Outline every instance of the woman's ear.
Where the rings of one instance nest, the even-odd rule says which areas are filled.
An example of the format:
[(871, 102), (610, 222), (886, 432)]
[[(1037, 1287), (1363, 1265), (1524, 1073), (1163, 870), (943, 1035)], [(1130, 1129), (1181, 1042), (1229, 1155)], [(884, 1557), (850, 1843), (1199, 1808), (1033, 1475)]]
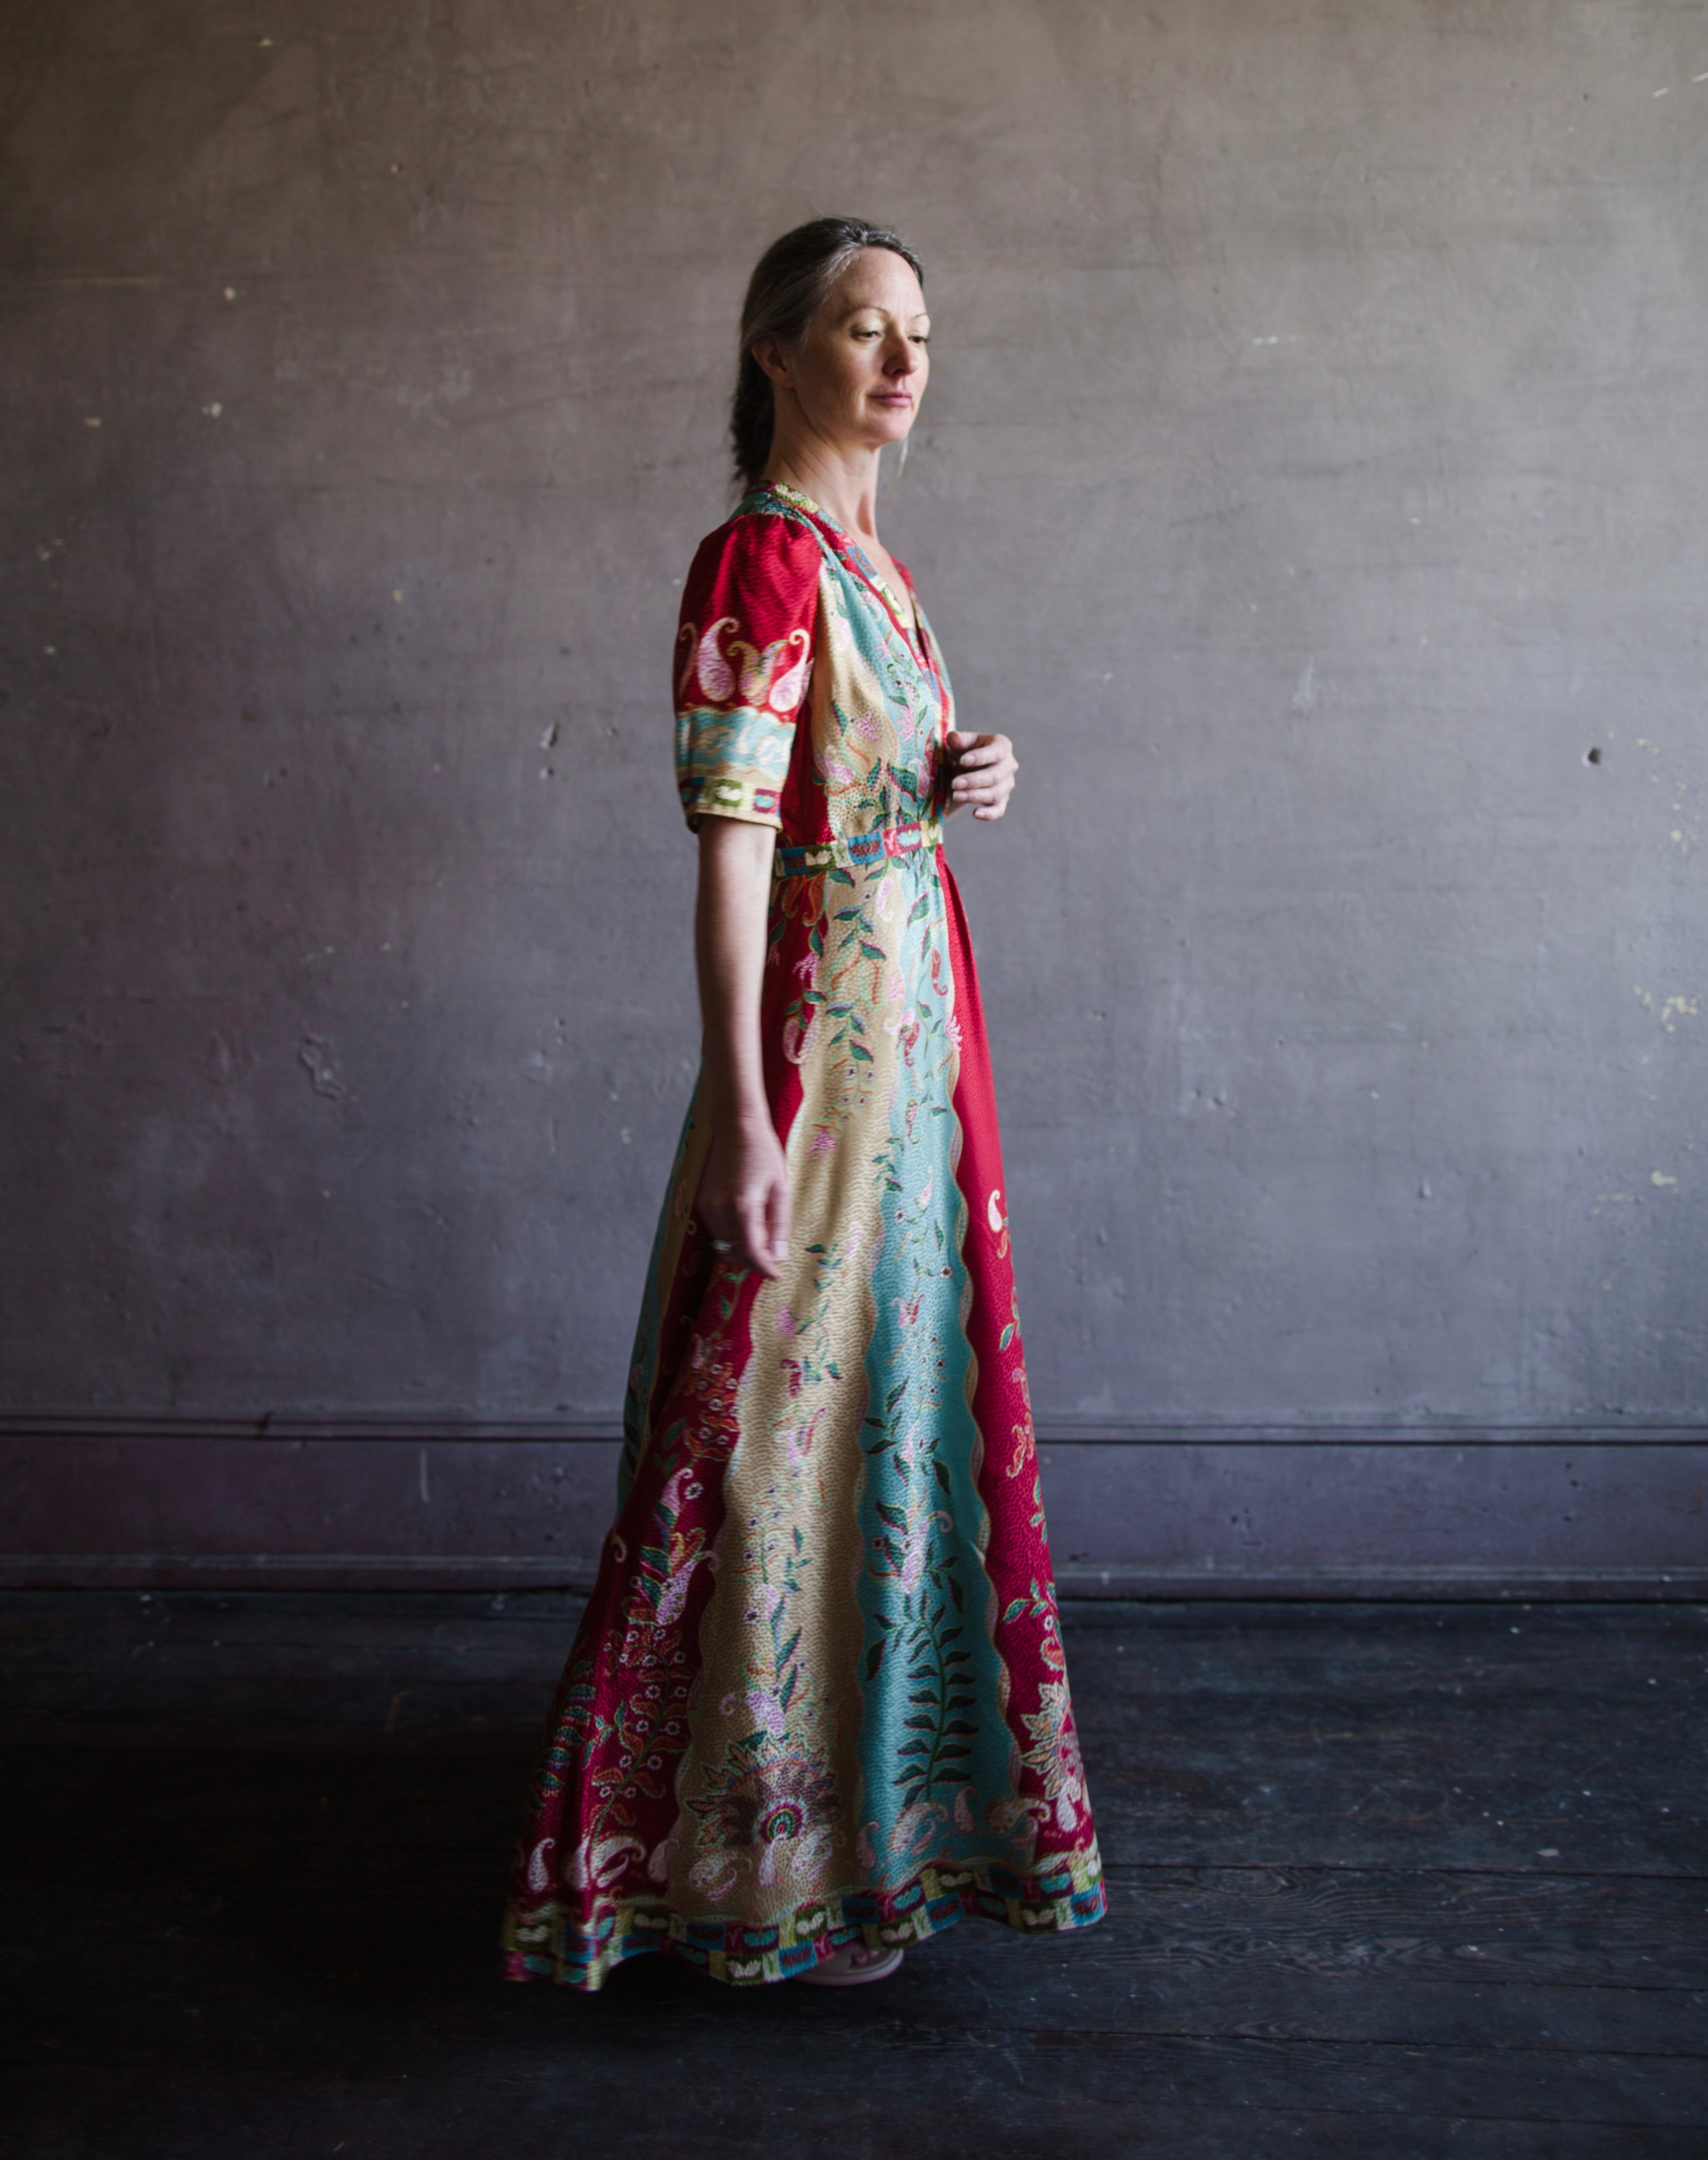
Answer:
[(769, 380), (780, 387), (792, 387), (792, 375), (787, 355), (774, 335), (756, 340), (750, 349), (752, 355)]

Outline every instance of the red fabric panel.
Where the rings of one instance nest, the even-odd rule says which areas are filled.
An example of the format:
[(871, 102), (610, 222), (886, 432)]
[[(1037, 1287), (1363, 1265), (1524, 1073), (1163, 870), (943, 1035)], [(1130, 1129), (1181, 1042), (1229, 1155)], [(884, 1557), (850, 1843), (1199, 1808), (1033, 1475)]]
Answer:
[[(984, 1015), (964, 911), (947, 859), (941, 862), (961, 1052), (953, 1104), (963, 1135), (956, 1179), (968, 1207), (964, 1258), (972, 1291), (965, 1331), (978, 1365), (972, 1410), (984, 1442), (979, 1488), (990, 1520), (986, 1566), (999, 1599), (994, 1639), (1011, 1676), (1005, 1717), (1023, 1752), (1035, 1742), (1026, 1720), (1043, 1711), (1043, 1690), (1065, 1681), (1051, 1558), (1039, 1489), (1036, 1455), (1010, 1248), (1004, 1171)], [(1067, 1823), (1052, 1813), (1041, 1820), (1037, 1861), (1091, 1846), (1093, 1835), (1090, 1811), (1078, 1805)], [(1028, 1770), (1022, 1790), (1030, 1796), (1041, 1791), (1035, 1771)]]

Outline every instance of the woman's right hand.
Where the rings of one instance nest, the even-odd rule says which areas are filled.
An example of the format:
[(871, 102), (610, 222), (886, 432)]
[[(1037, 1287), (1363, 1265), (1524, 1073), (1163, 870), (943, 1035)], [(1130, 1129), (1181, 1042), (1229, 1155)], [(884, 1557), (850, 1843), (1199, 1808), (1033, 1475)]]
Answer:
[(750, 1122), (714, 1119), (714, 1129), (702, 1176), (695, 1212), (709, 1238), (729, 1248), (726, 1256), (734, 1265), (754, 1268), (767, 1279), (776, 1280), (788, 1253), (791, 1196), (784, 1151), (769, 1120)]

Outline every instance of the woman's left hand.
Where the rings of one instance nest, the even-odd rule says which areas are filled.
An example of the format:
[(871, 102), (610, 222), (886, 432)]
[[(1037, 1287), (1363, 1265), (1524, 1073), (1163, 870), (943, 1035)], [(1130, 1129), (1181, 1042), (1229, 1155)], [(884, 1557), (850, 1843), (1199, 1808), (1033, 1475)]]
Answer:
[(946, 804), (946, 815), (965, 805), (972, 805), (974, 818), (984, 822), (1002, 818), (1015, 784), (1018, 767), (1010, 738), (1001, 734), (972, 735), (956, 730), (947, 735), (946, 745), (956, 762)]

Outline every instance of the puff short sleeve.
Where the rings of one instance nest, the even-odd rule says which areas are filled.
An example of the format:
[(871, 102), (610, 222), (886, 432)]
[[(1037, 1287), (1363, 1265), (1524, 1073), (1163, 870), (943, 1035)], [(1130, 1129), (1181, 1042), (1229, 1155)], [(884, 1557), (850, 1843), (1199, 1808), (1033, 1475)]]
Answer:
[(686, 583), (676, 651), (676, 764), (679, 793), (690, 830), (704, 812), (780, 829), (779, 800), (792, 755), (797, 717), (807, 693), (818, 610), (821, 550), (814, 532), (801, 521), (771, 514), (740, 514), (702, 543)]

